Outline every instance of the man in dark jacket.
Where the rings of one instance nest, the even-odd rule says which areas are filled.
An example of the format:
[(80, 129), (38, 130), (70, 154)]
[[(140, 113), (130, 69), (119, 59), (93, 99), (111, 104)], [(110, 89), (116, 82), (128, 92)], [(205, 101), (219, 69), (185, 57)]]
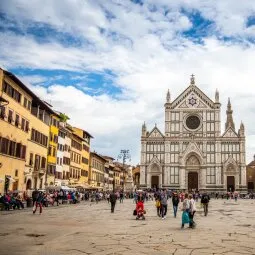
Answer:
[(207, 193), (206, 191), (202, 196), (201, 199), (201, 204), (203, 204), (204, 210), (204, 215), (207, 216), (208, 212), (208, 206), (210, 199), (210, 197)]
[(179, 198), (177, 193), (173, 193), (172, 201), (174, 213), (174, 216), (176, 219), (178, 207), (179, 202)]
[(42, 212), (42, 204), (44, 197), (44, 196), (43, 192), (39, 192), (38, 190), (38, 195), (36, 200), (35, 203), (34, 207), (33, 208), (33, 214), (35, 214), (38, 206), (40, 207), (40, 215)]
[(33, 207), (38, 197), (39, 193), (39, 192), (36, 188), (32, 193)]
[(113, 190), (112, 193), (110, 195), (111, 211), (111, 213), (114, 213), (115, 206), (117, 198), (117, 196)]

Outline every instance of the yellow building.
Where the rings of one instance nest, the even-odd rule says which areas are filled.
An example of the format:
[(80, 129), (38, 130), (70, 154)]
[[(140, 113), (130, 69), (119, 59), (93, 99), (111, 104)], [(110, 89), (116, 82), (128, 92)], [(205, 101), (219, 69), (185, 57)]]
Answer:
[(115, 190), (119, 190), (122, 189), (121, 180), (121, 167), (117, 164), (115, 164), (115, 166), (113, 170), (114, 172), (114, 185), (113, 189)]
[(71, 145), (70, 164), (70, 172), (69, 181), (70, 185), (74, 186), (74, 187), (79, 185), (79, 182), (81, 174), (81, 170), (82, 146), (82, 142), (85, 140), (73, 132), (71, 138)]
[(21, 190), (44, 187), (45, 176), (48, 140), (50, 114), (54, 112), (20, 81), (16, 76), (9, 72), (0, 69), (0, 119), (0, 194), (7, 189), (12, 190)]
[(133, 179), (134, 185), (135, 188), (139, 189), (140, 187), (140, 166), (138, 165), (135, 167), (133, 167), (132, 172)]
[(47, 160), (48, 158), (47, 177), (47, 181), (46, 181), (48, 185), (55, 185), (55, 179), (56, 177), (58, 178), (60, 176), (56, 176), (56, 169), (57, 157), (58, 140), (59, 128), (60, 117), (57, 113), (53, 113), (52, 115), (51, 113), (50, 125), (49, 140), (48, 155)]
[(75, 134), (80, 137), (82, 142), (81, 159), (81, 165), (80, 178), (78, 182), (79, 186), (85, 188), (89, 187), (88, 177), (89, 173), (89, 167), (90, 149), (90, 139), (94, 137), (91, 135), (86, 131), (79, 128), (73, 127), (74, 134)]
[(91, 152), (90, 155), (90, 160), (89, 167), (90, 165), (89, 174), (89, 180), (90, 186), (99, 190), (103, 190), (104, 188), (104, 175), (105, 169), (104, 171), (106, 161), (103, 157), (98, 154), (94, 152)]

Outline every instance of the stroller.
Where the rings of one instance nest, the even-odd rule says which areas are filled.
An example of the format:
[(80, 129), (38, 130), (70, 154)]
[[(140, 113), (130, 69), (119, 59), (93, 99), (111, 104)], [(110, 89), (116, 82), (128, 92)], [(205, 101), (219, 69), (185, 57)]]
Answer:
[(136, 205), (136, 209), (135, 212), (136, 210), (135, 216), (136, 214), (136, 220), (140, 219), (141, 218), (143, 220), (145, 220), (145, 216), (143, 215), (147, 212), (144, 210), (144, 205), (143, 201), (138, 201)]

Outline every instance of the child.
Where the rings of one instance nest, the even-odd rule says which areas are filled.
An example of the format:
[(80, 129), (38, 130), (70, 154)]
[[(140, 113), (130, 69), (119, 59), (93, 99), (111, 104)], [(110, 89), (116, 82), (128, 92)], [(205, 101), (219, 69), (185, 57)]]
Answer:
[(157, 196), (155, 205), (157, 209), (157, 214), (160, 218), (161, 216), (161, 205), (160, 200)]

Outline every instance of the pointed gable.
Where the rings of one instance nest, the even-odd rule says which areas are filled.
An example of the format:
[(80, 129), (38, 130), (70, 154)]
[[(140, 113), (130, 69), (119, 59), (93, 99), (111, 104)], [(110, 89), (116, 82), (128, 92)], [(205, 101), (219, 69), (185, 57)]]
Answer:
[(238, 135), (232, 127), (229, 127), (224, 133), (222, 136), (223, 137), (238, 137)]
[(206, 109), (206, 108), (210, 109), (214, 109), (214, 102), (201, 91), (197, 86), (193, 85), (191, 85), (185, 90), (172, 102), (171, 107), (176, 109), (177, 108), (198, 108)]
[(203, 164), (203, 154), (198, 145), (196, 142), (190, 142), (183, 153), (182, 162), (183, 160), (182, 164), (184, 165), (186, 164), (186, 160), (188, 160), (188, 159), (191, 154), (194, 154), (199, 157), (197, 158), (200, 160), (200, 164)]
[(164, 138), (164, 136), (156, 126), (155, 126), (149, 134), (148, 137), (151, 138)]

